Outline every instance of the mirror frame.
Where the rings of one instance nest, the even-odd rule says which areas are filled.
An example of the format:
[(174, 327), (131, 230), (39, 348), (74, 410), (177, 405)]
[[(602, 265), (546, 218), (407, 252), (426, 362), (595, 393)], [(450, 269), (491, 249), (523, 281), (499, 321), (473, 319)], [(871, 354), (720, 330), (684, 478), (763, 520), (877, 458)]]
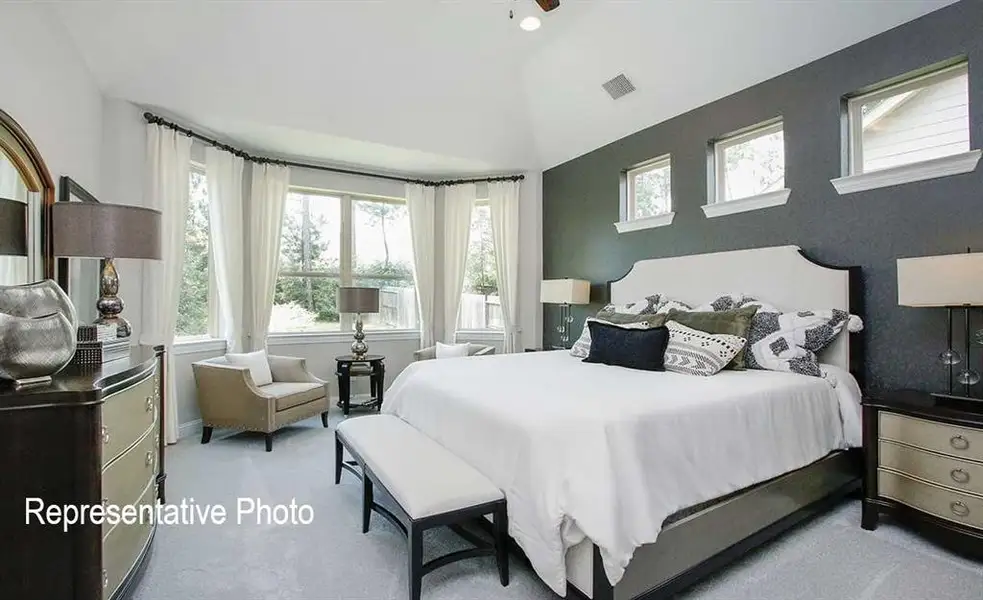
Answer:
[(53, 255), (51, 228), (51, 207), (55, 200), (55, 187), (54, 182), (40, 153), (31, 139), (20, 125), (6, 111), (0, 110), (0, 147), (12, 161), (26, 184), (28, 191), (41, 194), (42, 206), (41, 222), (42, 274), (45, 279), (55, 279), (55, 261)]

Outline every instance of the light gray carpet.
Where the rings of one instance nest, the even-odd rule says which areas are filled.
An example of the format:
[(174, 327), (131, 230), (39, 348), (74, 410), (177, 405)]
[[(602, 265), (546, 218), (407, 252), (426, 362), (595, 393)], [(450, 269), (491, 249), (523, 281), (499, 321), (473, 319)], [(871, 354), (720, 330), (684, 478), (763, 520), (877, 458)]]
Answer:
[[(340, 486), (333, 485), (333, 435), (314, 418), (276, 435), (272, 454), (263, 452), (263, 436), (246, 434), (223, 437), (217, 432), (210, 445), (201, 446), (195, 438), (171, 447), (167, 456), (169, 502), (192, 497), (197, 504), (222, 503), (234, 512), (237, 497), (259, 498), (266, 504), (289, 503), (292, 498), (315, 507), (315, 521), (307, 527), (236, 525), (231, 522), (221, 526), (161, 526), (147, 571), (134, 596), (134, 600), (374, 600), (406, 598), (405, 540), (391, 525), (375, 515), (369, 535), (360, 534), (360, 485), (346, 472)], [(859, 502), (851, 501), (760, 550), (683, 595), (680, 600), (983, 600), (983, 565), (957, 557), (887, 523), (871, 534), (859, 528)], [(556, 600), (556, 596), (516, 559), (512, 561), (512, 581), (508, 589), (499, 586), (492, 558), (460, 562), (436, 571), (423, 579), (424, 600), (535, 599)], [(437, 530), (424, 541), (430, 556), (463, 546), (453, 533)]]

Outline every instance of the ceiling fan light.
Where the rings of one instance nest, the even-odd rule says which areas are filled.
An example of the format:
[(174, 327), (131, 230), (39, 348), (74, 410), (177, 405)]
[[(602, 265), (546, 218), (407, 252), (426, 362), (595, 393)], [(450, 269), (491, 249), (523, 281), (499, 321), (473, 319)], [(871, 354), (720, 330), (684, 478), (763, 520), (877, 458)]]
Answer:
[(541, 24), (541, 20), (538, 17), (530, 15), (522, 18), (519, 24), (520, 28), (526, 31), (534, 31), (540, 28)]

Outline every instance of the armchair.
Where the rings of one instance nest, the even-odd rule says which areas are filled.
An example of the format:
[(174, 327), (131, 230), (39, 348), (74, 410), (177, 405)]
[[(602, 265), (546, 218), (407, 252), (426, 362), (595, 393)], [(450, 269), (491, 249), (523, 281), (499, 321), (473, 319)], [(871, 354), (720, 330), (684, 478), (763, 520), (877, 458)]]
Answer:
[[(469, 343), (468, 356), (476, 356), (491, 355), (495, 353), (495, 347), (491, 346)], [(432, 360), (436, 358), (436, 346), (432, 346), (414, 352), (414, 361)]]
[(270, 355), (268, 359), (274, 382), (260, 386), (255, 385), (248, 367), (231, 365), (225, 356), (192, 363), (197, 389), (197, 398), (202, 420), (202, 444), (209, 443), (214, 427), (225, 427), (265, 433), (266, 439), (266, 452), (272, 451), (272, 433), (291, 423), (320, 414), (323, 426), (328, 427), (328, 403), (327, 383), (308, 372), (305, 359)]

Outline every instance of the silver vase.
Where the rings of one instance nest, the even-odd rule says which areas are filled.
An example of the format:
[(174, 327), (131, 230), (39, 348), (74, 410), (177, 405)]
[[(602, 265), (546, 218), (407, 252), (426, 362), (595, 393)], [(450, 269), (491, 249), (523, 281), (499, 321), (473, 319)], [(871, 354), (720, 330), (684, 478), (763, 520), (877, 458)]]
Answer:
[(76, 334), (77, 318), (75, 309), (69, 298), (53, 280), (18, 286), (0, 286), (0, 379), (9, 379), (20, 385), (47, 382), (71, 360), (76, 348)]
[(73, 328), (77, 327), (77, 316), (76, 309), (67, 295), (55, 281), (48, 279), (34, 283), (14, 286), (0, 286), (0, 313), (21, 317), (39, 317), (57, 313), (65, 315)]
[(14, 380), (17, 385), (24, 385), (49, 382), (52, 376), (63, 368), (72, 360), (76, 347), (75, 329), (63, 313), (54, 313), (39, 317), (21, 317), (0, 313), (0, 379)]

